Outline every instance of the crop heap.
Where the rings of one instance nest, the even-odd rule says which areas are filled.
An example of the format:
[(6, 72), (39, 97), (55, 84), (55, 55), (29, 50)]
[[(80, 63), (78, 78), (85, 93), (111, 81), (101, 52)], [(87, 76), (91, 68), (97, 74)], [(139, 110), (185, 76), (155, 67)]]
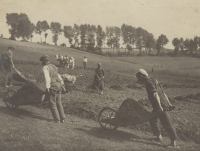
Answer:
[(120, 126), (127, 126), (141, 124), (147, 121), (148, 121), (153, 118), (158, 114), (156, 113), (151, 113), (146, 109), (137, 101), (133, 99), (126, 99), (120, 106), (116, 113), (117, 125)]
[(13, 104), (18, 106), (19, 105), (25, 105), (41, 103), (46, 100), (44, 100), (45, 93), (44, 89), (38, 84), (27, 83), (21, 87), (12, 97), (6, 99), (10, 99), (6, 101), (8, 101)]

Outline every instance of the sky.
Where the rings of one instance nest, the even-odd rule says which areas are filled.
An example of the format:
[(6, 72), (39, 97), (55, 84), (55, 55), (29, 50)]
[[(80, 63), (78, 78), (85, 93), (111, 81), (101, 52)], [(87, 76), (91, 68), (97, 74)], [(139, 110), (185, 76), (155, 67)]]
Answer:
[[(106, 26), (116, 26), (121, 27), (122, 24), (132, 25), (134, 27), (141, 27), (154, 35), (155, 38), (162, 34), (166, 35), (170, 42), (164, 47), (169, 48), (173, 48), (172, 42), (173, 38), (178, 38), (183, 37), (184, 39), (188, 38), (192, 38), (195, 36), (200, 36), (200, 0), (0, 0), (0, 32), (5, 38), (9, 38), (10, 36), (8, 31), (9, 27), (6, 23), (6, 13), (26, 13), (31, 21), (35, 24), (39, 21), (46, 20), (49, 24), (52, 22), (60, 22), (62, 26), (69, 25), (73, 26), (75, 24), (79, 25), (82, 24), (86, 24), (101, 25), (104, 30)], [(58, 44), (65, 42), (68, 46), (67, 39), (63, 35), (59, 36)], [(47, 38), (47, 43), (52, 43), (52, 35), (50, 31), (48, 31), (49, 34)], [(39, 35), (34, 35), (33, 42), (39, 41)]]

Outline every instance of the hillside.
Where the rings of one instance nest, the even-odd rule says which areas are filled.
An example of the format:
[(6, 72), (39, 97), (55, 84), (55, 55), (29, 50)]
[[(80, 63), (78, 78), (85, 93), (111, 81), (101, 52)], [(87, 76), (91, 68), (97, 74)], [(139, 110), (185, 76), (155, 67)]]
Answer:
[[(59, 72), (75, 75), (82, 73), (83, 77), (79, 78), (74, 87), (68, 86), (70, 92), (63, 95), (63, 104), (67, 118), (66, 123), (58, 126), (52, 123), (50, 111), (46, 108), (31, 106), (23, 106), (13, 111), (6, 108), (2, 101), (0, 104), (0, 116), (2, 120), (7, 122), (1, 122), (1, 128), (0, 145), (3, 150), (87, 150), (164, 150), (163, 145), (169, 143), (168, 137), (164, 137), (165, 141), (161, 144), (150, 141), (152, 137), (150, 128), (148, 123), (143, 124), (131, 129), (122, 128), (112, 133), (101, 130), (99, 125), (96, 121), (100, 109), (106, 106), (117, 109), (122, 102), (127, 98), (135, 98), (144, 102), (145, 107), (150, 108), (146, 100), (147, 96), (144, 88), (137, 85), (134, 73), (140, 68), (146, 69), (150, 74), (158, 79), (162, 83), (165, 90), (171, 99), (173, 104), (176, 105), (176, 109), (170, 113), (179, 136), (178, 144), (180, 144), (182, 150), (198, 150), (200, 137), (200, 118), (199, 89), (200, 79), (196, 78), (200, 70), (198, 67), (199, 59), (187, 58), (153, 57), (134, 57), (112, 58), (106, 57), (68, 48), (34, 43), (11, 41), (4, 39), (0, 39), (0, 51), (6, 50), (8, 46), (13, 46), (16, 50), (13, 51), (14, 57), (14, 62), (17, 69), (26, 75), (31, 74), (35, 76), (38, 82), (43, 82), (43, 74), (41, 70), (42, 67), (39, 61), (40, 55), (49, 54), (52, 63), (57, 65), (55, 54), (61, 54), (75, 57), (77, 67), (75, 70), (59, 68)], [(98, 62), (101, 62), (105, 71), (105, 92), (103, 96), (96, 93), (92, 93), (89, 87), (93, 80), (94, 70)], [(89, 61), (87, 70), (82, 70), (82, 64), (83, 56), (87, 56)], [(153, 74), (151, 71), (155, 64), (162, 64), (164, 67), (154, 67), (155, 71)], [(1, 98), (7, 89), (0, 87)], [(1, 74), (1, 83), (3, 83), (3, 75)], [(15, 89), (19, 89), (19, 86), (14, 86)]]

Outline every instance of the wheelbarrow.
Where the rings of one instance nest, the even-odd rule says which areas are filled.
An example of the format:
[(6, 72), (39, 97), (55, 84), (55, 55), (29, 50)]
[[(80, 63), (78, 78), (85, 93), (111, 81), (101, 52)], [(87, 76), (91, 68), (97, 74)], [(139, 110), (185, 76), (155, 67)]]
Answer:
[(135, 126), (139, 124), (142, 124), (150, 120), (159, 116), (159, 114), (163, 111), (154, 112), (152, 113), (150, 112), (146, 109), (137, 101), (133, 99), (126, 99), (121, 105), (117, 111), (114, 109), (109, 107), (105, 107), (100, 110), (98, 118), (98, 121), (101, 127), (106, 130), (116, 130), (119, 126), (124, 127), (131, 126)]
[(43, 85), (36, 83), (35, 77), (31, 75), (27, 76), (23, 75), (22, 73), (15, 69), (15, 70), (19, 77), (18, 79), (20, 79), (19, 82), (24, 82), (24, 83), (21, 88), (17, 90), (13, 89), (8, 90), (5, 94), (3, 98), (4, 103), (5, 103), (8, 108), (16, 108), (19, 106), (24, 105), (39, 104), (44, 102), (47, 100), (47, 96), (46, 93), (45, 88)]

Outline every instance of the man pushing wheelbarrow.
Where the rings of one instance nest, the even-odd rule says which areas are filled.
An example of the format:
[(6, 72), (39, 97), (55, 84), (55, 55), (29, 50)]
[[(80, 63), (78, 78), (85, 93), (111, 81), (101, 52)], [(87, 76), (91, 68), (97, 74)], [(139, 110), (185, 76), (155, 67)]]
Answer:
[[(139, 82), (144, 84), (145, 85), (148, 96), (148, 100), (151, 102), (153, 109), (152, 113), (154, 113), (159, 112), (158, 116), (150, 120), (150, 125), (154, 135), (156, 136), (155, 140), (158, 141), (162, 141), (162, 137), (160, 128), (159, 124), (159, 120), (169, 136), (171, 141), (170, 145), (167, 146), (167, 148), (177, 148), (176, 143), (177, 136), (176, 131), (170, 119), (169, 114), (165, 111), (169, 111), (174, 109), (175, 107), (171, 105), (166, 95), (163, 91), (162, 88), (160, 88), (157, 80), (148, 76), (148, 73), (143, 69), (139, 69), (137, 73), (136, 72), (136, 76)], [(161, 89), (166, 100), (165, 102), (163, 101), (165, 100), (161, 99), (161, 94), (159, 94), (159, 88)]]

